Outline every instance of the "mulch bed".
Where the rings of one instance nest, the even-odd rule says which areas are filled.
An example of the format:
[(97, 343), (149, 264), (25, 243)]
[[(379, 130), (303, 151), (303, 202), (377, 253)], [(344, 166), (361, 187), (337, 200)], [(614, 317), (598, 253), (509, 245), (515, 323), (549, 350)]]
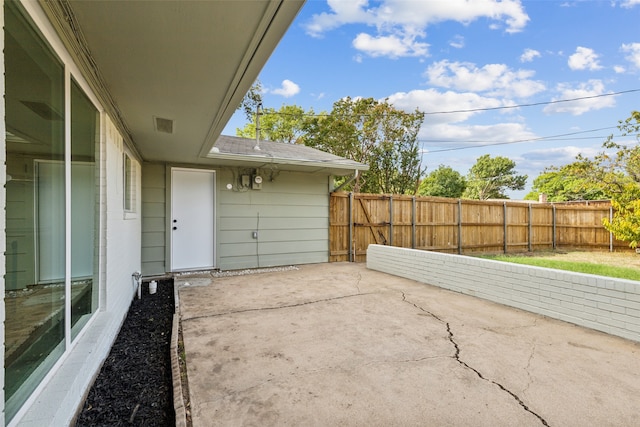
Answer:
[(151, 296), (148, 292), (148, 283), (143, 283), (143, 294), (141, 299), (134, 299), (117, 338), (90, 391), (81, 412), (78, 416), (76, 426), (175, 426), (175, 421), (170, 350), (172, 319), (174, 308), (173, 279), (158, 281), (157, 292)]

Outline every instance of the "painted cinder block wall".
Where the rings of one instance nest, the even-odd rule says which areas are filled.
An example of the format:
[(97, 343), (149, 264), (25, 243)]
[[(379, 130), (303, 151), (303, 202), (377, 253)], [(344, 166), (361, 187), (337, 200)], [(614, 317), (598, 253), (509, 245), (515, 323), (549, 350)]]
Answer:
[[(223, 270), (299, 264), (328, 262), (329, 244), (329, 176), (324, 174), (282, 171), (275, 173), (265, 172), (262, 188), (258, 190), (239, 188), (238, 181), (243, 169), (218, 168), (210, 166), (216, 172), (215, 217), (216, 233), (216, 267)], [(161, 163), (144, 163), (142, 170), (142, 211), (143, 215), (142, 234), (142, 273), (146, 276), (161, 275), (171, 270), (168, 234), (171, 196), (169, 178), (172, 165)], [(257, 239), (253, 238), (253, 231), (257, 231)], [(184, 168), (189, 165), (177, 165)], [(198, 169), (203, 166), (191, 166)], [(232, 189), (226, 187), (231, 183)]]
[(367, 267), (376, 270), (510, 306), (640, 342), (640, 282), (542, 268), (464, 256), (370, 244), (367, 251)]

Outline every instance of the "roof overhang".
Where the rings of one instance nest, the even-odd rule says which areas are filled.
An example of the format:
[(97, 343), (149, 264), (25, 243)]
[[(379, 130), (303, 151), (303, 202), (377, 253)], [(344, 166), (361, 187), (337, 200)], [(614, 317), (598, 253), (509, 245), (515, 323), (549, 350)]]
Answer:
[(124, 135), (144, 160), (189, 163), (208, 163), (206, 157), (223, 129), (302, 6), (304, 0), (182, 1), (96, 1), (60, 0), (41, 4), (65, 42), (75, 54), (85, 76)]
[(213, 165), (220, 167), (228, 167), (262, 169), (266, 168), (274, 170), (302, 171), (306, 172), (339, 176), (349, 175), (357, 171), (364, 171), (369, 169), (368, 165), (364, 164), (310, 147), (303, 145), (252, 139), (222, 135), (218, 140), (215, 147), (207, 156), (207, 160)]
[(352, 174), (356, 171), (365, 171), (370, 168), (366, 165), (350, 161), (341, 162), (331, 161), (331, 162), (272, 157), (258, 154), (254, 155), (219, 153), (211, 153), (206, 157), (214, 164), (218, 166), (229, 167), (238, 167), (260, 169), (271, 169), (287, 171), (296, 171), (337, 176), (344, 176)]

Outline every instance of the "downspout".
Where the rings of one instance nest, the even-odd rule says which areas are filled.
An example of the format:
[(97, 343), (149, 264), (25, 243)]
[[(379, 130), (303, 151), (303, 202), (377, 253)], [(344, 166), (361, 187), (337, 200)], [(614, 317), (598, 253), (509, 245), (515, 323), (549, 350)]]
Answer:
[(354, 172), (353, 176), (343, 183), (333, 190), (332, 191), (332, 192), (336, 192), (354, 181), (359, 175), (359, 171), (356, 169)]

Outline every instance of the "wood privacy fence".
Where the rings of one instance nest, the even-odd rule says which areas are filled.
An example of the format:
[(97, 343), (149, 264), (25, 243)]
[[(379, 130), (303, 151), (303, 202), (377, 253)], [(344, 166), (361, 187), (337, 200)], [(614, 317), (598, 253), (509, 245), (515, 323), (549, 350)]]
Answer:
[(565, 204), (533, 203), (510, 201), (484, 201), (395, 195), (332, 193), (330, 199), (330, 261), (366, 261), (366, 251), (369, 244), (378, 244), (451, 253), (503, 253), (558, 249), (609, 250), (629, 250), (628, 244), (615, 239), (602, 225), (602, 218), (610, 218), (613, 212), (610, 203), (580, 204)]

